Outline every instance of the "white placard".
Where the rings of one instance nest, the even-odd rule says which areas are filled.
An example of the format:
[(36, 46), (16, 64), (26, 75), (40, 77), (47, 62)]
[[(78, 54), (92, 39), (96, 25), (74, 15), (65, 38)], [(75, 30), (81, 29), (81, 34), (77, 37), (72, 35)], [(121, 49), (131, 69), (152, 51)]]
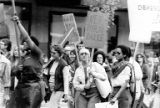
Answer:
[(128, 9), (129, 15), (130, 31), (129, 40), (134, 42), (149, 43), (151, 39), (152, 31), (159, 31), (160, 25), (160, 4), (159, 0), (128, 0)]
[(0, 23), (4, 22), (5, 17), (4, 14), (4, 5), (2, 4), (0, 4)]
[(66, 14), (62, 15), (64, 24), (66, 31), (67, 31), (71, 30), (72, 26), (74, 28), (72, 33), (70, 35), (68, 39), (70, 42), (75, 42), (79, 41), (79, 33), (77, 29), (77, 26), (74, 15), (71, 13), (70, 14)]
[(106, 21), (107, 15), (103, 13), (99, 12), (91, 12), (89, 11), (88, 13), (87, 20), (85, 28), (85, 35), (84, 42), (86, 47), (95, 48), (103, 48), (105, 44), (107, 34), (105, 33), (107, 33), (106, 29), (107, 25)]

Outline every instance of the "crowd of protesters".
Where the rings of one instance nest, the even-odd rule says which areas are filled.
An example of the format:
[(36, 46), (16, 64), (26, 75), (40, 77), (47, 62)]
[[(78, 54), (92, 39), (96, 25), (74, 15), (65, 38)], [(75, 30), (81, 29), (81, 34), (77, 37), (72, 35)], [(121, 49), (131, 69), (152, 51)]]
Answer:
[[(38, 47), (39, 43), (35, 37), (29, 36), (17, 16), (12, 19), (17, 22), (17, 25), (21, 34), (21, 45), (12, 49), (11, 42), (6, 38), (0, 40), (0, 106), (2, 108), (40, 108), (42, 101), (49, 102), (49, 108), (60, 108), (60, 102), (63, 97), (63, 102), (67, 102), (69, 108), (95, 108), (95, 103), (105, 102), (109, 102), (113, 103), (118, 100), (118, 108), (153, 108), (157, 104), (154, 100), (147, 106), (144, 101), (145, 95), (148, 95), (152, 93), (157, 93), (159, 88), (159, 74), (160, 76), (159, 64), (152, 64), (152, 66), (149, 65), (149, 61), (144, 53), (139, 53), (134, 57), (130, 48), (123, 45), (119, 45), (109, 53), (107, 54), (101, 50), (96, 49), (92, 55), (90, 48), (85, 48), (83, 41), (79, 43), (76, 47), (69, 43), (64, 46), (56, 45), (51, 45), (50, 50), (50, 57), (48, 61), (44, 60), (44, 54), (40, 48)], [(97, 83), (94, 81), (98, 79), (102, 81), (108, 80), (112, 89), (112, 91), (105, 97), (101, 96), (97, 87)], [(150, 69), (154, 66), (154, 71)]]

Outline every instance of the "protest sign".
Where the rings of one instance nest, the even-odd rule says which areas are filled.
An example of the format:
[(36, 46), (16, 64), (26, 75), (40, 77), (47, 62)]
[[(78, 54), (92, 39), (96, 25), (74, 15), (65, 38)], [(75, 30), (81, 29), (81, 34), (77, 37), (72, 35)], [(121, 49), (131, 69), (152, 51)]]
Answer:
[(71, 42), (75, 42), (79, 41), (79, 34), (77, 29), (77, 25), (73, 14), (71, 12), (70, 14), (66, 14), (62, 15), (63, 20), (66, 31), (72, 30), (70, 29), (73, 28), (73, 31), (70, 35), (67, 40)]
[(158, 30), (159, 32), (160, 24), (160, 4), (159, 0), (128, 0), (128, 9), (129, 15), (130, 31), (129, 40), (134, 42), (149, 43), (151, 39), (152, 31)]
[(99, 12), (88, 12), (88, 14), (85, 28), (85, 32), (84, 43), (86, 47), (95, 48), (102, 48), (105, 44), (107, 34), (105, 33), (107, 33), (106, 28), (107, 26), (105, 22), (106, 22), (105, 18), (108, 16), (103, 13)]
[(4, 5), (2, 4), (0, 4), (0, 23), (4, 22), (5, 17), (4, 14)]
[(9, 35), (9, 31), (7, 25), (5, 23), (5, 16), (4, 12), (5, 14), (4, 9), (4, 5), (2, 4), (0, 4), (0, 38), (4, 38), (8, 36)]
[(160, 2), (158, 3), (155, 5), (154, 4), (155, 11), (153, 11), (153, 16), (152, 19), (153, 17), (152, 22), (152, 29), (151, 27), (152, 31), (160, 31)]
[(63, 46), (64, 42), (68, 39), (66, 38), (70, 38), (69, 37), (73, 31), (73, 28), (71, 28), (68, 32), (63, 40), (60, 45)]

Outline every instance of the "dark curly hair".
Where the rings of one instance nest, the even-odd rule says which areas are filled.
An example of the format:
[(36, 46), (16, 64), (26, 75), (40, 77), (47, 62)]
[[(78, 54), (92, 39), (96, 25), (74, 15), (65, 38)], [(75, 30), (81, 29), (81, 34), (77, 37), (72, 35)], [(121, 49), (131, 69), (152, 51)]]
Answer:
[(125, 57), (123, 58), (125, 59), (130, 58), (132, 54), (131, 53), (131, 49), (128, 47), (124, 45), (119, 45), (115, 48), (120, 48), (124, 56), (125, 55), (127, 56)]
[(102, 51), (96, 51), (94, 54), (93, 58), (93, 62), (97, 62), (97, 55), (100, 54), (103, 56), (103, 62), (105, 62), (105, 56), (106, 56), (104, 52)]

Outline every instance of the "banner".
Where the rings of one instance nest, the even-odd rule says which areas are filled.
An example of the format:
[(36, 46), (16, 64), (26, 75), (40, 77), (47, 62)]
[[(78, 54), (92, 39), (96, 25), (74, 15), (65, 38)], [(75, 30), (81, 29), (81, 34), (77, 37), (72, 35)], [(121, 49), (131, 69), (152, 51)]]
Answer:
[(106, 39), (107, 33), (106, 29), (107, 27), (106, 19), (107, 15), (103, 13), (99, 12), (90, 12), (89, 10), (88, 14), (85, 28), (85, 32), (84, 43), (86, 47), (95, 48), (100, 48), (104, 47)]
[(67, 31), (71, 30), (72, 26), (74, 28), (73, 31), (70, 35), (67, 40), (71, 42), (75, 42), (79, 41), (79, 33), (77, 29), (77, 25), (73, 14), (71, 12), (70, 14), (66, 14), (62, 15), (64, 24), (66, 31)]
[(160, 25), (160, 4), (159, 0), (128, 0), (128, 7), (129, 17), (130, 29), (129, 40), (134, 42), (149, 43), (150, 43), (152, 32), (153, 31), (159, 31)]

